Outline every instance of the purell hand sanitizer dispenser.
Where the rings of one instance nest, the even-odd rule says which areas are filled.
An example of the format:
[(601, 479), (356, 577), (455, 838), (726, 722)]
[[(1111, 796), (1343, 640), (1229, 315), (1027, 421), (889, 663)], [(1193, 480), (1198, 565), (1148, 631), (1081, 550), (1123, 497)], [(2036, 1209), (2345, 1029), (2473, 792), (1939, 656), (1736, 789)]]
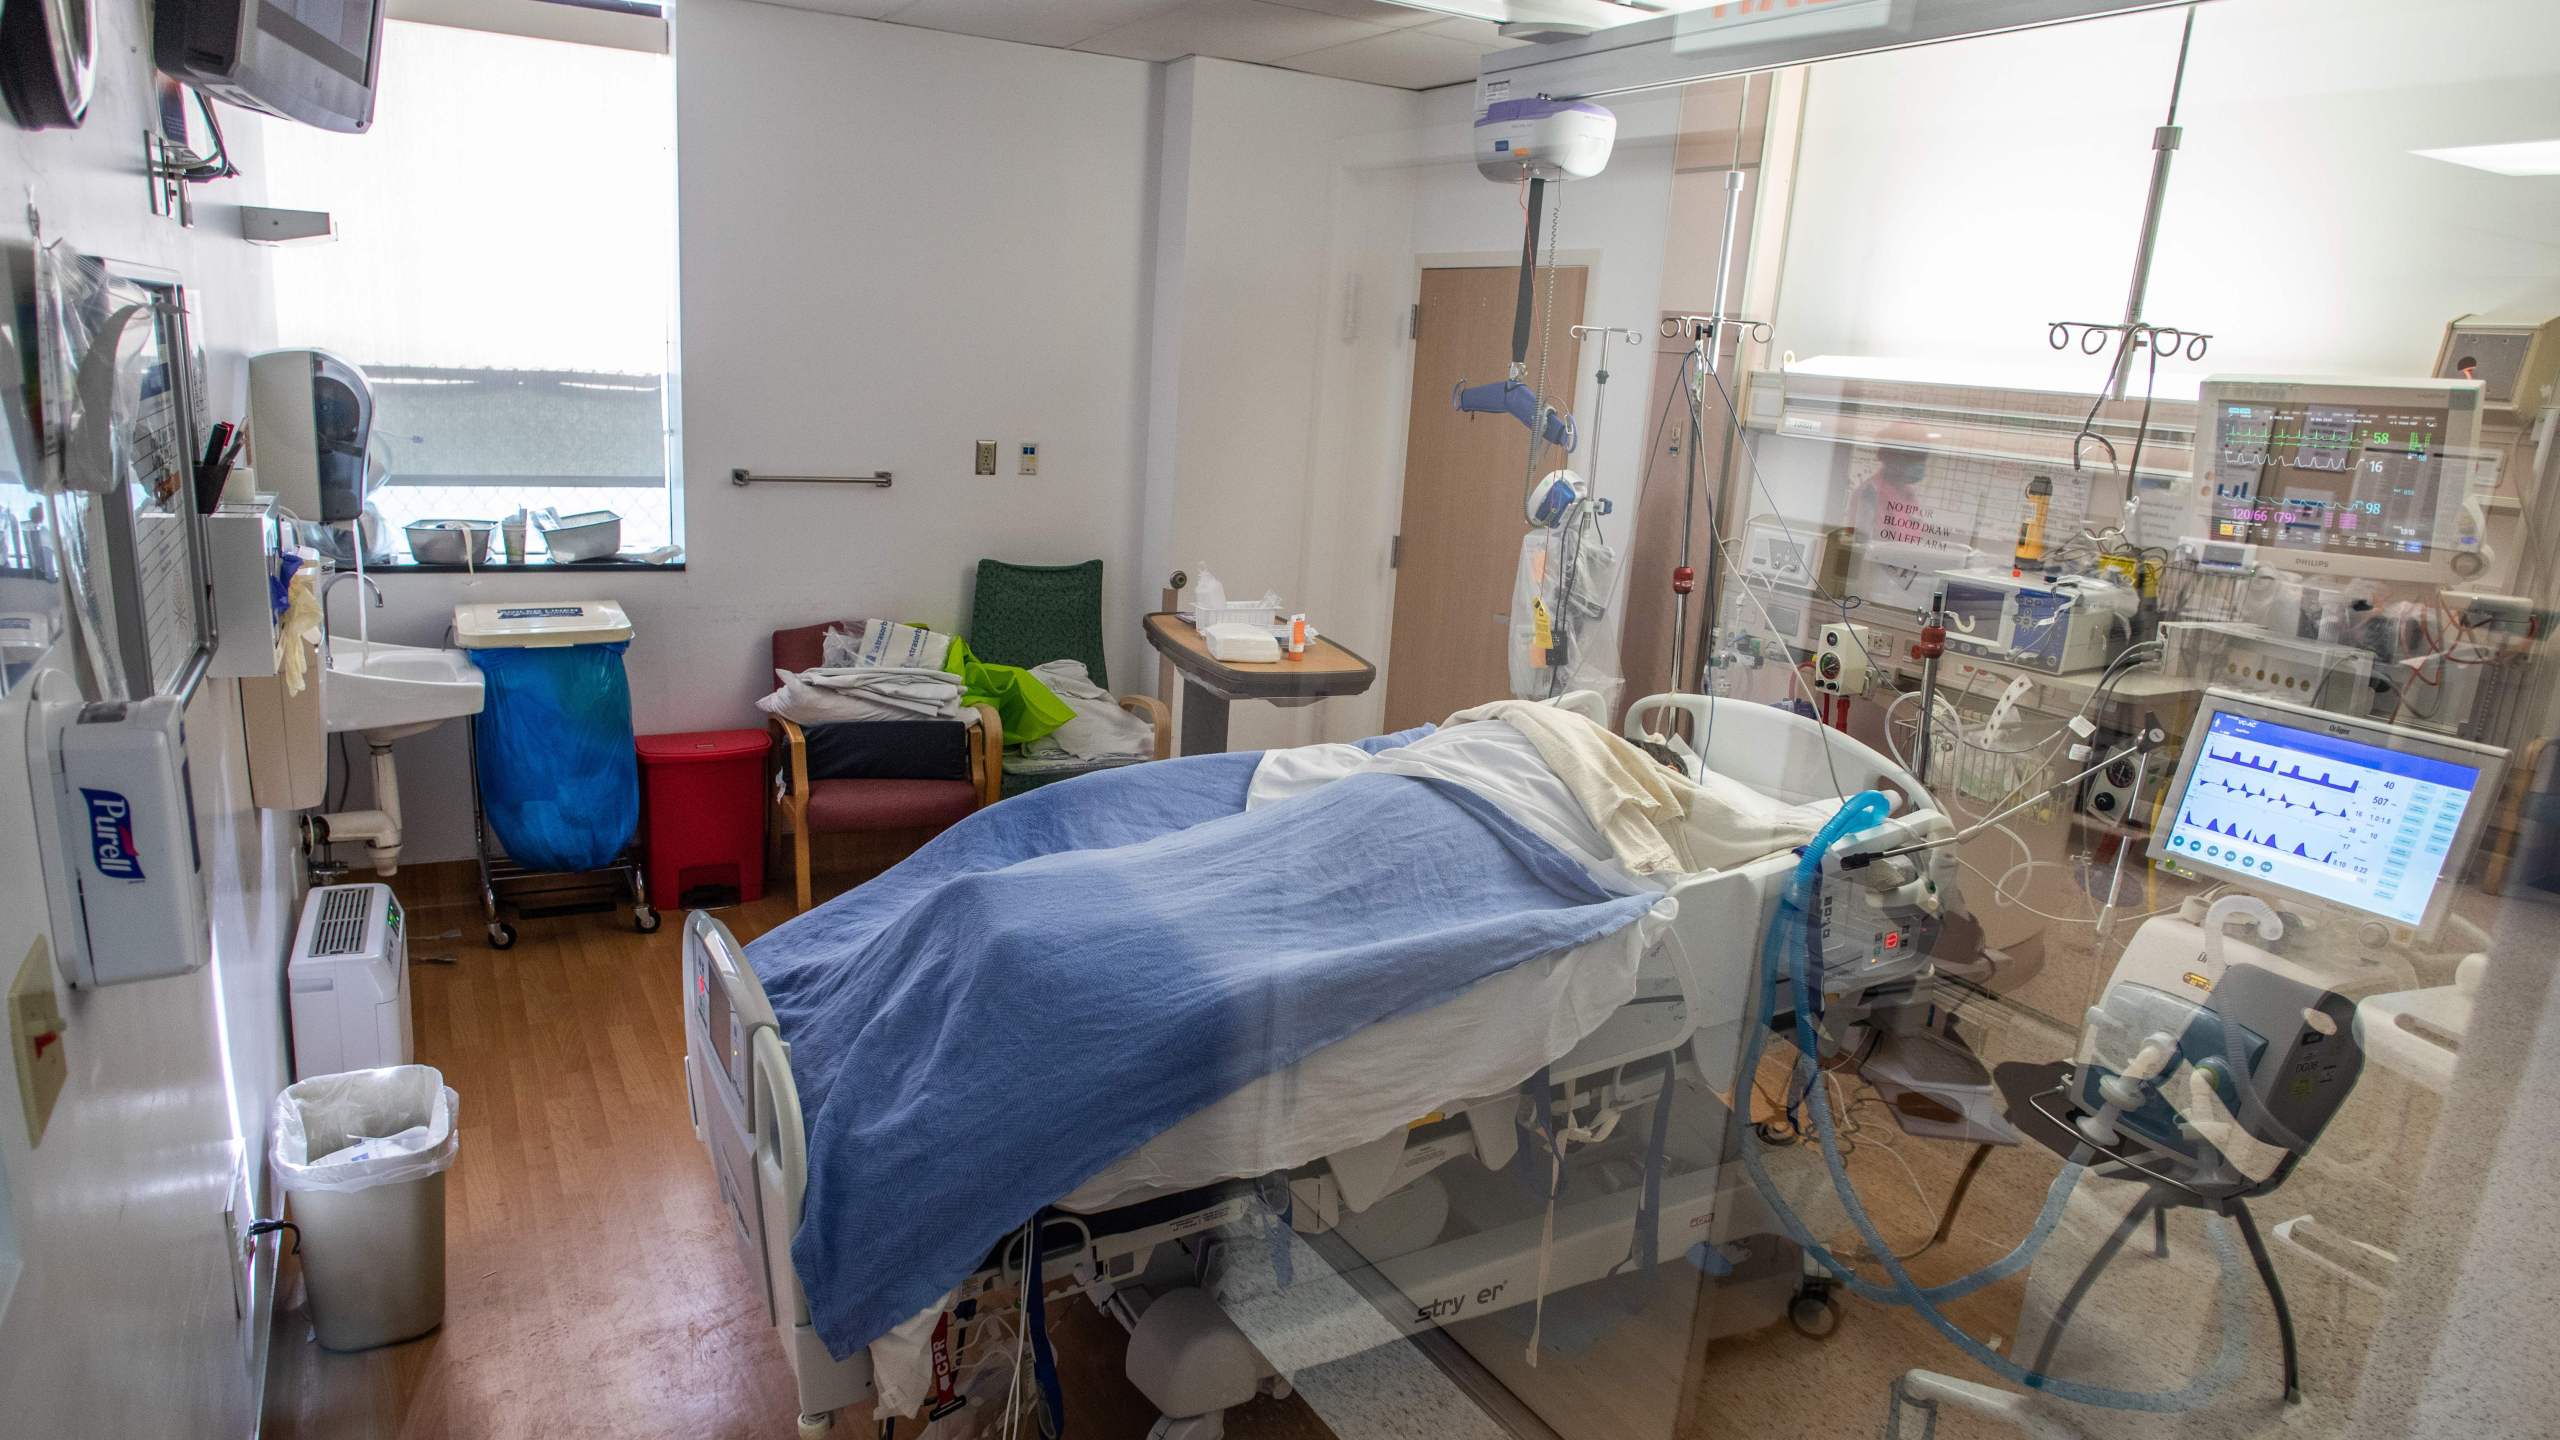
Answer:
[(210, 943), (183, 730), (183, 705), (172, 697), (130, 702), (35, 702), (29, 706), (30, 765), (55, 952), (74, 986), (101, 986), (187, 973), (210, 961)]

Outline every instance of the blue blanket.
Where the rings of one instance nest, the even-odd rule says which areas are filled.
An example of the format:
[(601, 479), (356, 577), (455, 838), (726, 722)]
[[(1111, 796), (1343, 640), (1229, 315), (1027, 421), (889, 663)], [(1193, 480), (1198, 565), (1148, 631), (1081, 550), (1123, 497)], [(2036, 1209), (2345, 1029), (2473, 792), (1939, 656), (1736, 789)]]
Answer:
[(1512, 965), (1613, 933), (1646, 912), (1656, 896), (1611, 896), (1572, 861), (1469, 790), (1401, 776), (1355, 776), (1277, 806), (1241, 809), (1256, 757), (1244, 754), (1132, 767), (1050, 786), (965, 820), (895, 870), (755, 941), (749, 953), (780, 1017), (810, 1134), (806, 1209), (792, 1252), (818, 1332), (838, 1357), (866, 1344), (948, 1292), (1006, 1234), (1118, 1158), (1239, 1087), (1377, 1021), (1434, 1004)]

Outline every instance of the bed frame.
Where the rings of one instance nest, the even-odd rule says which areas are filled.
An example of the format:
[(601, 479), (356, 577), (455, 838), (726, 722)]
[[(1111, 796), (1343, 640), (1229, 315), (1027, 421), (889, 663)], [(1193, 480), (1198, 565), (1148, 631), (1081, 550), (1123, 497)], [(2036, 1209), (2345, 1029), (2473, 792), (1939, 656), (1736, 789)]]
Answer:
[[(1712, 1142), (1661, 1173), (1655, 1245), (1661, 1260), (1768, 1229), (1732, 1158), (1736, 1125), (1722, 1098), (1734, 1094), (1761, 936), (1798, 858), (1786, 851), (1728, 870), (1684, 878), (1671, 889), (1679, 913), (1642, 956), (1633, 998), (1551, 1068), (1554, 1114), (1566, 1117), (1569, 1096), (1632, 1112), (1674, 1080), (1702, 1090)], [(833, 1360), (811, 1325), (789, 1247), (802, 1219), (807, 1138), (784, 1036), (743, 948), (720, 920), (699, 910), (688, 915), (683, 939), (688, 1097), (737, 1243), (796, 1378), (803, 1436), (825, 1434), (838, 1410), (868, 1404), (876, 1395), (868, 1351)], [(1221, 1240), (1268, 1246), (1275, 1213), (1249, 1182), (1156, 1198), (1089, 1217), (1054, 1213), (1041, 1239), (1043, 1289), (1085, 1295), (1132, 1329), (1131, 1379), (1168, 1414), (1151, 1433), (1163, 1440), (1216, 1440), (1224, 1408), (1288, 1386), (1225, 1311), (1195, 1288)], [(1581, 1179), (1555, 1208), (1551, 1239), (1542, 1214), (1416, 1247), (1351, 1244), (1355, 1286), (1397, 1332), (1412, 1334), (1554, 1294), (1620, 1270), (1632, 1248), (1640, 1187)], [(1683, 716), (1706, 766), (1790, 802), (1830, 796), (1833, 785), (1902, 791), (1901, 811), (1865, 837), (1877, 846), (1930, 838), (1953, 828), (1906, 770), (1843, 733), (1775, 707), (1682, 694), (1647, 697), (1628, 711), (1628, 734), (1660, 733)], [(1301, 1235), (1351, 1237), (1387, 1203), (1444, 1203), (1435, 1172), (1464, 1160), (1498, 1173), (1516, 1157), (1521, 1097), (1509, 1093), (1412, 1124), (1293, 1172), (1288, 1221)], [(1020, 1247), (995, 1254), (960, 1286), (963, 1300), (1019, 1289)], [(1294, 1347), (1283, 1359), (1291, 1370), (1332, 1356)]]

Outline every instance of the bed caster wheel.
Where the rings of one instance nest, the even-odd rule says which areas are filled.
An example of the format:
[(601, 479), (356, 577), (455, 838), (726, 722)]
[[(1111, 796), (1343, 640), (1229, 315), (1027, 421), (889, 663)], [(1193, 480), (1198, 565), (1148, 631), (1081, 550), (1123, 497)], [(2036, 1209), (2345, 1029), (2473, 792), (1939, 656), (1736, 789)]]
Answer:
[(633, 921), (636, 930), (643, 934), (655, 933), (661, 929), (662, 917), (654, 907), (643, 905), (634, 908)]
[(516, 942), (517, 933), (512, 925), (501, 921), (490, 923), (487, 928), (487, 937), (490, 948), (500, 950), (510, 949)]
[(800, 1440), (817, 1440), (832, 1433), (835, 1427), (835, 1413), (830, 1412), (802, 1413), (797, 1417), (797, 1434)]
[(1843, 1317), (1838, 1301), (1826, 1293), (1808, 1290), (1800, 1292), (1789, 1301), (1787, 1317), (1791, 1326), (1800, 1334), (1812, 1339), (1821, 1340), (1830, 1338), (1839, 1328)]

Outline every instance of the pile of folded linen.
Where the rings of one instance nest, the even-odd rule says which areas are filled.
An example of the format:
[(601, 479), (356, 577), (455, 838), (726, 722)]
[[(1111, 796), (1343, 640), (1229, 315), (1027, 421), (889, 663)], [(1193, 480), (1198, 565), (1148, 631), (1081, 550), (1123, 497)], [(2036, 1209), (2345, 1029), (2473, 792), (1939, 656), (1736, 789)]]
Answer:
[(822, 640), (822, 664), (829, 668), (896, 668), (946, 671), (952, 637), (925, 628), (879, 619), (853, 621), (829, 628)]
[(762, 711), (809, 726), (855, 721), (952, 719), (961, 713), (966, 686), (963, 677), (944, 668), (952, 643), (947, 634), (873, 618), (830, 628), (822, 638), (822, 666), (799, 672), (776, 670), (780, 688), (757, 703)]
[(1032, 667), (1031, 673), (1075, 712), (1074, 717), (1047, 736), (1007, 752), (1003, 764), (1008, 773), (1023, 775), (1051, 774), (1133, 763), (1153, 757), (1154, 735), (1151, 723), (1122, 709), (1112, 695), (1093, 682), (1083, 662), (1063, 658)]
[(822, 667), (800, 672), (776, 670), (780, 688), (757, 703), (762, 711), (809, 726), (849, 721), (947, 719), (959, 715), (964, 687), (960, 677), (937, 669), (900, 666), (873, 667)]

